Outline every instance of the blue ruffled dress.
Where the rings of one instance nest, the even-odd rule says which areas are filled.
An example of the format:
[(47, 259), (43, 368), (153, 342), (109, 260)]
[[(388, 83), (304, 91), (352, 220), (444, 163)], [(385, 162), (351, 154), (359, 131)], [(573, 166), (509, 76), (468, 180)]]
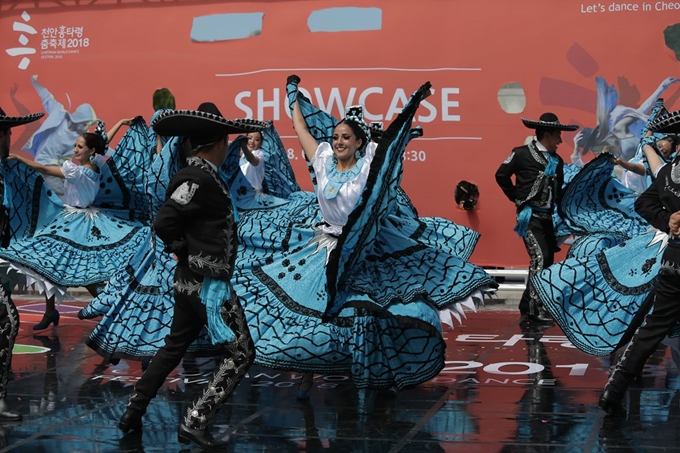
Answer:
[(548, 268), (536, 275), (532, 281), (541, 300), (569, 339), (575, 346), (588, 354), (606, 356), (613, 352), (640, 306), (653, 287), (661, 264), (661, 258), (668, 236), (664, 233), (653, 230), (585, 258), (569, 258)]
[[(164, 343), (165, 336), (169, 333), (173, 315), (174, 303), (173, 279), (177, 262), (164, 249), (166, 245), (152, 233), (147, 241), (136, 253), (129, 263), (111, 279), (105, 290), (83, 309), (82, 315), (89, 318), (101, 316), (101, 320), (88, 337), (85, 343), (109, 361), (122, 358), (137, 360), (151, 359)], [(147, 176), (145, 184), (152, 219), (165, 200), (167, 186), (172, 176), (183, 166), (184, 140), (176, 137), (170, 138), (162, 137), (163, 149), (154, 159)], [(239, 137), (231, 144), (227, 160), (220, 170), (223, 177), (231, 182), (230, 186), (232, 199), (240, 211), (247, 209), (259, 209), (288, 203), (285, 199), (257, 191), (249, 184), (239, 167), (239, 151), (243, 137)], [(265, 175), (265, 186), (276, 188), (275, 193), (284, 197), (288, 191), (299, 190), (282, 144), (275, 130), (272, 126), (264, 131), (263, 149), (268, 166)], [(212, 344), (206, 328), (187, 350), (188, 354), (196, 356), (209, 356), (223, 353), (223, 348)], [(155, 133), (149, 128), (148, 149), (155, 150), (157, 141)]]
[(49, 297), (53, 295), (60, 301), (67, 287), (84, 286), (106, 282), (135, 252), (149, 238), (148, 230), (143, 227), (149, 222), (145, 211), (137, 204), (140, 200), (135, 191), (135, 184), (145, 165), (144, 155), (139, 150), (134, 131), (139, 125), (131, 127), (112, 156), (101, 167), (99, 173), (68, 161), (61, 166), (65, 177), (64, 202), (47, 186), (39, 173), (17, 161), (3, 162), (5, 181), (5, 202), (9, 207), (12, 238), (9, 247), (0, 249), (0, 258), (8, 261)]
[[(239, 229), (252, 235), (239, 247), (233, 289), (241, 298), (256, 349), (256, 363), (272, 368), (321, 373), (348, 373), (358, 388), (404, 387), (421, 383), (437, 375), (444, 365), (445, 344), (442, 338), (440, 311), (463, 301), (471, 303), (474, 295), (481, 297), (481, 290), (495, 285), (493, 279), (480, 268), (455, 255), (470, 253), (466, 244), (454, 241), (447, 247), (438, 247), (447, 235), (459, 232), (458, 228), (444, 228), (443, 218), (420, 222), (399, 186), (403, 169), (402, 154), (409, 137), (412, 119), (424, 92), (420, 89), (386, 132), (372, 159), (368, 156), (357, 164), (355, 178), (366, 178), (365, 188), (355, 191), (357, 201), (343, 226), (328, 221), (341, 214), (322, 210), (309, 194), (292, 194), (288, 204), (276, 209), (247, 212), (240, 217)], [(318, 183), (318, 198), (331, 203), (337, 192), (357, 190), (347, 188), (355, 180), (334, 171), (330, 147), (322, 142), (314, 160), (314, 181)], [(312, 117), (321, 114), (289, 84), (289, 95), (297, 97), (311, 132), (320, 143), (328, 138), (334, 124), (324, 116), (317, 123)]]
[[(165, 336), (169, 333), (174, 307), (173, 279), (176, 263), (172, 256), (164, 251), (165, 244), (154, 235), (151, 225), (146, 225), (145, 229), (147, 233), (146, 240), (134, 251), (134, 255), (115, 272), (104, 289), (80, 312), (83, 318), (102, 317), (86, 340), (86, 344), (107, 360), (115, 362), (120, 359), (145, 360), (151, 359), (163, 344)], [(156, 153), (156, 135), (151, 128), (145, 129), (140, 134), (140, 141), (144, 139), (144, 148), (150, 159), (142, 180), (146, 211), (152, 220), (165, 199), (165, 192), (172, 175), (182, 167), (183, 139), (162, 137), (163, 148), (160, 153)], [(205, 328), (188, 350), (189, 355), (210, 356), (222, 353), (223, 349), (212, 344)]]
[(565, 334), (576, 347), (590, 354), (602, 356), (611, 354), (618, 345), (630, 323), (653, 286), (660, 266), (660, 259), (667, 242), (667, 235), (654, 229), (634, 211), (634, 204), (637, 194), (622, 184), (612, 173), (611, 155), (605, 153), (588, 163), (567, 187), (560, 207), (564, 214), (565, 221), (579, 237), (572, 246), (567, 259), (544, 270), (531, 279), (539, 297)]
[(559, 207), (561, 216), (568, 228), (576, 238), (569, 251), (568, 258), (587, 258), (600, 251), (646, 232), (650, 225), (635, 212), (634, 205), (637, 194), (622, 184), (620, 180), (613, 176), (614, 165), (611, 161), (612, 155), (608, 153), (602, 153), (583, 167), (566, 187)]

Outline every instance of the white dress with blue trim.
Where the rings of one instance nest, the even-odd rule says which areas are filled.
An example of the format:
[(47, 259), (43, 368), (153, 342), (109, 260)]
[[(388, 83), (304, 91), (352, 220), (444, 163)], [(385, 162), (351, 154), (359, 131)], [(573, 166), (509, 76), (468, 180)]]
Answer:
[(129, 139), (124, 137), (117, 155), (101, 167), (100, 173), (68, 161), (63, 163), (64, 183), (64, 202), (46, 184), (38, 172), (17, 161), (4, 162), (3, 168), (5, 175), (5, 200), (10, 212), (11, 241), (9, 247), (0, 249), (0, 257), (26, 275), (28, 284), (35, 283), (47, 297), (54, 296), (58, 302), (62, 299), (67, 288), (105, 283), (122, 263), (128, 262), (139, 246), (147, 239), (148, 233), (143, 227), (145, 219), (137, 216), (131, 207), (137, 198), (128, 188), (118, 186), (133, 179), (142, 170)]
[(312, 161), (313, 179), (317, 184), (317, 202), (310, 193), (292, 193), (287, 204), (274, 209), (244, 212), (239, 219), (239, 247), (232, 286), (242, 302), (256, 349), (256, 363), (271, 368), (320, 373), (347, 373), (358, 388), (404, 387), (419, 384), (437, 375), (444, 365), (445, 345), (442, 335), (441, 310), (456, 306), (494, 285), (493, 279), (481, 269), (456, 256), (453, 245), (438, 247), (446, 235), (458, 230), (440, 228), (444, 221), (421, 222), (399, 186), (403, 151), (419, 99), (415, 96), (387, 131), (373, 158), (360, 160), (351, 172), (338, 172), (335, 168), (330, 145), (321, 143)]

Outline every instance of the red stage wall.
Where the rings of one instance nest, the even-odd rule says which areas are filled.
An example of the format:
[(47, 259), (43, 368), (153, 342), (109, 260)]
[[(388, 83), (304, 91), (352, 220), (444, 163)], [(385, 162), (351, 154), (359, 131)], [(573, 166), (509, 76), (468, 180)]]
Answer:
[[(18, 84), (13, 97), (34, 112), (42, 108), (29, 80), (32, 74), (65, 105), (91, 104), (98, 116), (112, 125), (120, 118), (142, 115), (148, 120), (152, 113), (151, 94), (158, 87), (168, 87), (175, 95), (179, 108), (196, 108), (201, 101), (213, 100), (226, 116), (273, 120), (287, 147), (294, 148), (292, 163), (303, 189), (312, 189), (287, 112), (285, 97), (286, 76), (296, 72), (315, 104), (328, 106), (331, 95), (343, 104), (363, 102), (373, 118), (389, 123), (412, 92), (429, 79), (436, 91), (421, 107), (417, 121), (424, 129), (425, 137), (411, 142), (407, 151), (403, 186), (422, 215), (445, 217), (478, 230), (482, 236), (471, 261), (481, 265), (525, 267), (528, 261), (520, 239), (514, 233), (514, 207), (495, 184), (494, 172), (513, 147), (522, 144), (531, 131), (523, 127), (519, 117), (537, 119), (545, 111), (554, 111), (562, 121), (595, 128), (597, 99), (595, 77), (600, 76), (618, 87), (621, 105), (636, 108), (669, 76), (680, 76), (680, 62), (664, 42), (664, 29), (680, 20), (680, 2), (585, 3), (570, 0), (551, 2), (534, 0), (420, 1), (375, 0), (371, 2), (323, 1), (218, 2), (205, 0), (148, 1), (134, 0), (95, 0), (91, 2), (3, 0), (0, 6), (0, 34), (5, 51), (1, 56), (0, 104), (9, 115), (18, 114), (9, 92)], [(249, 37), (208, 42), (192, 41), (192, 25), (195, 17), (236, 13), (263, 13), (261, 30)], [(345, 7), (372, 8), (373, 20), (363, 31), (312, 32), (310, 15), (316, 11)], [(452, 197), (456, 183), (463, 178), (478, 184), (482, 196), (477, 209), (470, 213), (457, 208)], [(526, 97), (526, 106), (520, 112), (506, 113), (498, 100), (499, 89), (508, 83), (519, 83)], [(678, 84), (663, 93), (669, 110), (680, 108)], [(565, 133), (559, 152), (568, 163), (573, 150), (573, 133)], [(354, 22), (344, 18), (347, 10), (338, 12), (336, 27), (347, 29)], [(8, 49), (36, 49), (32, 54), (11, 55)], [(337, 101), (329, 107), (332, 114), (341, 116)], [(31, 26), (37, 33), (31, 34), (16, 23)]]

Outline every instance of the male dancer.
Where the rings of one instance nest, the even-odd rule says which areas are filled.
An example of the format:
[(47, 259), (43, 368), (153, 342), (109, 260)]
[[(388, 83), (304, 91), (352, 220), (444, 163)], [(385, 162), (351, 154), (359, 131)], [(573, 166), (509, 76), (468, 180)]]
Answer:
[[(0, 277), (0, 421), (18, 421), (22, 420), (22, 415), (9, 409), (9, 405), (6, 400), (8, 379), (11, 365), (12, 351), (19, 327), (19, 314), (11, 298), (11, 294), (14, 284), (7, 275), (3, 273)], [(15, 127), (33, 122), (43, 117), (44, 113), (31, 114), (19, 117), (7, 116), (0, 107), (0, 160), (3, 167), (10, 152), (10, 145), (11, 129)], [(0, 208), (0, 245), (6, 247), (9, 243), (10, 238), (9, 223), (9, 215), (7, 207), (3, 205)], [(4, 195), (4, 170), (0, 176), (0, 200)]]

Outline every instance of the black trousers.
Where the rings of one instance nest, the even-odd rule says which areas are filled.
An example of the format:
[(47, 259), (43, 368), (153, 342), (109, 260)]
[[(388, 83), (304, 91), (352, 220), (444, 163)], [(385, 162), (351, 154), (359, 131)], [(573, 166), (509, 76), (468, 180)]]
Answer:
[(616, 350), (627, 345), (633, 337), (635, 333), (643, 323), (646, 316), (652, 308), (654, 304), (655, 294), (656, 294), (654, 288), (646, 297), (640, 306), (639, 310), (637, 311), (616, 347)]
[(4, 285), (0, 285), (0, 398), (5, 398), (7, 394), (7, 387), (11, 365), (13, 347), (18, 333), (20, 321), (17, 309), (10, 295), (9, 288), (5, 288)]
[(614, 397), (621, 398), (631, 380), (641, 372), (648, 358), (652, 355), (680, 318), (680, 242), (671, 241), (663, 254), (661, 268), (658, 275), (652, 312), (646, 315), (642, 324), (637, 330), (610, 378), (606, 387)]
[(542, 307), (542, 303), (538, 297), (531, 281), (533, 276), (554, 263), (554, 255), (557, 248), (552, 216), (545, 214), (533, 214), (528, 227), (528, 233), (524, 240), (525, 247), (530, 258), (527, 286), (520, 300), (519, 307), (521, 314), (536, 315)]
[[(174, 279), (175, 299), (174, 313), (170, 332), (165, 339), (165, 345), (157, 352), (135, 387), (135, 392), (131, 397), (128, 407), (143, 414), (151, 399), (154, 398), (167, 377), (178, 365), (192, 342), (197, 338), (203, 326), (208, 324), (205, 307), (199, 298), (201, 283), (200, 278), (184, 266), (178, 266)], [(233, 342), (226, 344), (226, 357), (215, 372), (213, 378), (204, 391), (202, 397), (198, 398), (188, 410), (183, 422), (192, 429), (205, 429), (207, 422), (226, 401), (247, 371), (255, 358), (254, 345), (250, 335), (243, 310), (236, 296), (232, 301), (222, 307), (222, 315), (226, 323), (235, 334), (236, 338)]]

